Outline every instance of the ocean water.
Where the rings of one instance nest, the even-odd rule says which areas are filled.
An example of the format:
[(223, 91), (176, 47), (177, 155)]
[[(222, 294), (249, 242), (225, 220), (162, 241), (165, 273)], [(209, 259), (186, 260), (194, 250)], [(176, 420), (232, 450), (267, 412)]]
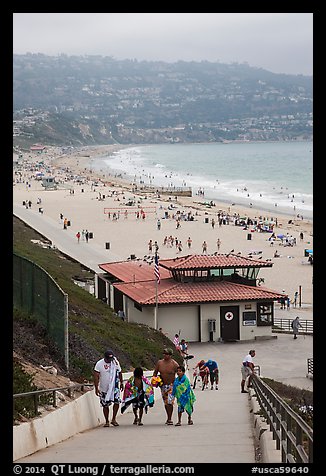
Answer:
[(108, 167), (111, 171), (137, 184), (178, 187), (183, 186), (192, 187), (193, 196), (197, 195), (204, 201), (214, 200), (257, 208), (272, 212), (298, 214), (308, 219), (312, 219), (313, 213), (313, 142), (245, 142), (240, 143), (176, 144), (169, 144), (138, 146), (123, 149), (114, 153), (110, 156), (102, 157), (97, 166), (103, 168)]

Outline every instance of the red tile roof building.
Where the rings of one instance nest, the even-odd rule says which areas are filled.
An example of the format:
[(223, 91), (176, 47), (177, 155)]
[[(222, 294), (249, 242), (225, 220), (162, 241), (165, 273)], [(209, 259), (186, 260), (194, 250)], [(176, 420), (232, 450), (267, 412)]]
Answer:
[[(273, 318), (274, 303), (285, 296), (281, 293), (256, 285), (260, 268), (268, 268), (272, 266), (272, 262), (229, 254), (217, 254), (215, 255), (191, 255), (159, 261), (160, 273), (160, 285), (156, 281), (154, 271), (154, 263), (149, 264), (145, 261), (135, 260), (100, 264), (99, 267), (106, 273), (97, 278), (106, 282), (105, 286), (110, 288), (108, 303), (117, 311), (123, 307), (128, 320), (145, 323), (155, 328), (161, 327), (172, 336), (181, 328), (185, 329), (188, 335), (184, 336), (187, 340), (234, 340), (270, 335)], [(255, 327), (254, 337), (248, 330), (250, 326)], [(209, 326), (214, 327), (215, 331), (210, 330)], [(234, 326), (233, 332), (230, 327)]]

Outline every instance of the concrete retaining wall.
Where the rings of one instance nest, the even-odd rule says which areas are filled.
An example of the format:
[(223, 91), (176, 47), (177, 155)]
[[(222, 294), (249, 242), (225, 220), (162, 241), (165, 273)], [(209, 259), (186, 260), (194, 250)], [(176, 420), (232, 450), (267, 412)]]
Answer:
[[(103, 424), (105, 422), (102, 408), (96, 395), (94, 390), (91, 390), (60, 408), (55, 409), (44, 417), (36, 418), (28, 422), (13, 427), (13, 461), (17, 460), (52, 445), (65, 440), (75, 435), (80, 432), (91, 429)], [(133, 373), (123, 373), (123, 380), (126, 381)], [(148, 377), (152, 376), (153, 371), (145, 371), (144, 375)], [(155, 398), (157, 398), (156, 392), (160, 393), (160, 389), (155, 389)], [(131, 405), (126, 411), (126, 413), (132, 411)]]
[(270, 430), (270, 428), (265, 419), (260, 415), (261, 409), (259, 404), (257, 400), (253, 395), (254, 392), (250, 388), (250, 394), (249, 392), (251, 410), (253, 421), (254, 434), (257, 444), (259, 447), (259, 463), (281, 463), (281, 451), (276, 449), (276, 442), (273, 438), (273, 434)]
[(37, 451), (69, 438), (79, 432), (96, 427), (104, 422), (103, 412), (99, 404), (99, 400), (94, 391), (88, 391), (87, 393), (60, 408), (45, 416), (13, 427), (13, 461), (36, 452)]

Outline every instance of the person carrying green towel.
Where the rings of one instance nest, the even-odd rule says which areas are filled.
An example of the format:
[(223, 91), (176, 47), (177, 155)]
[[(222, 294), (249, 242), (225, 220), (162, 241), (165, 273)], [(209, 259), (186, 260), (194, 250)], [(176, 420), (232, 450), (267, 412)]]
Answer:
[(185, 366), (178, 366), (177, 371), (177, 376), (173, 384), (172, 395), (176, 398), (178, 406), (178, 421), (175, 426), (181, 426), (181, 422), (182, 414), (185, 410), (188, 415), (188, 425), (194, 424), (191, 417), (193, 412), (193, 405), (196, 400), (195, 395), (191, 387), (190, 382), (188, 378), (185, 374)]

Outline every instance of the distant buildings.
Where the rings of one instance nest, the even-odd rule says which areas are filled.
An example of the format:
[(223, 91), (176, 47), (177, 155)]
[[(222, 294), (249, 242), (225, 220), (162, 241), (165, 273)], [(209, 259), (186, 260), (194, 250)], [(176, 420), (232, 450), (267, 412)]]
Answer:
[(46, 147), (42, 145), (38, 144), (34, 144), (30, 147), (30, 151), (32, 152), (36, 152), (41, 153), (46, 150)]

